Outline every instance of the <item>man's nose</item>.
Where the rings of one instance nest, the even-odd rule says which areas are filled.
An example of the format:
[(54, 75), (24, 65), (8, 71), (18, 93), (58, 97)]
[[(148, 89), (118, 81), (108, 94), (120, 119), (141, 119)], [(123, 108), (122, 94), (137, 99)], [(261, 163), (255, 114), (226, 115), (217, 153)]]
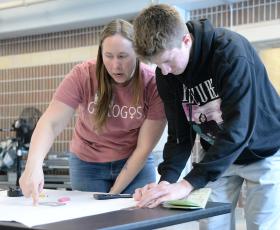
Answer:
[(169, 74), (171, 71), (171, 70), (170, 66), (166, 65), (162, 65), (160, 69), (161, 69), (162, 74), (165, 75)]

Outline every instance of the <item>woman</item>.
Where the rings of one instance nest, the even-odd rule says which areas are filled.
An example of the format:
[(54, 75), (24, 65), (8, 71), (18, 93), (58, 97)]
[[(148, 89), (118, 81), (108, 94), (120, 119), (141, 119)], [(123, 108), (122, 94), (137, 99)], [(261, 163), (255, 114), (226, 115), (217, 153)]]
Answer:
[(39, 193), (43, 190), (44, 180), (42, 166), (44, 158), (51, 147), (55, 139), (67, 125), (78, 107), (78, 115), (72, 140), (70, 146), (70, 179), (73, 190), (92, 191), (116, 193), (133, 193), (136, 188), (141, 187), (148, 183), (155, 181), (155, 169), (152, 158), (148, 157), (161, 135), (165, 126), (165, 117), (162, 103), (158, 95), (153, 71), (143, 64), (139, 63), (132, 45), (133, 29), (131, 24), (123, 20), (118, 19), (113, 21), (106, 26), (101, 34), (99, 47), (96, 61), (87, 61), (74, 67), (71, 72), (67, 75), (58, 88), (49, 106), (37, 124), (32, 137), (26, 168), (20, 179), (20, 184), (23, 194), (27, 197), (32, 196), (34, 204), (37, 204)]

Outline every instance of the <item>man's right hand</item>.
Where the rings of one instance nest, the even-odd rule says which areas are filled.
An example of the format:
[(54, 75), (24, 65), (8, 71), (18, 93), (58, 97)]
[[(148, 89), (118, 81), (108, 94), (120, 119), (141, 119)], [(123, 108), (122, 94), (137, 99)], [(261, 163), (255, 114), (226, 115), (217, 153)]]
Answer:
[(141, 208), (144, 207), (154, 208), (155, 207), (166, 201), (171, 200), (180, 199), (188, 196), (189, 193), (193, 190), (193, 186), (187, 181), (186, 180), (182, 180), (182, 181), (176, 183), (170, 184), (170, 183), (166, 181), (162, 181), (158, 184), (154, 183), (150, 184), (147, 185), (142, 188), (136, 189), (134, 194), (133, 196), (135, 201), (138, 201), (137, 206)]
[(19, 181), (20, 187), (24, 196), (30, 198), (28, 197), (32, 197), (33, 201), (33, 205), (38, 205), (39, 195), (42, 191), (44, 186), (44, 176), (42, 167), (37, 167), (39, 168), (31, 168), (33, 169), (26, 168), (21, 176)]

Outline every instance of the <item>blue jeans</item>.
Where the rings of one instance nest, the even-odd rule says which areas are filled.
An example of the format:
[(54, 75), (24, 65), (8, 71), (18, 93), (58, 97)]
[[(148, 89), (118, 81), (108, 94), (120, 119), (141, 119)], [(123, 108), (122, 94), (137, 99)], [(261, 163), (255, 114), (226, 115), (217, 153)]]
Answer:
[[(96, 192), (109, 192), (119, 174), (127, 160), (127, 159), (120, 160), (116, 161), (103, 163), (87, 162), (80, 159), (74, 155), (75, 154), (70, 153), (69, 160), (70, 179), (71, 185), (73, 190), (85, 191)], [(152, 154), (150, 155), (147, 160), (143, 168), (134, 179), (121, 193), (134, 193), (135, 189), (142, 187), (148, 183), (156, 182), (156, 175), (154, 162)]]

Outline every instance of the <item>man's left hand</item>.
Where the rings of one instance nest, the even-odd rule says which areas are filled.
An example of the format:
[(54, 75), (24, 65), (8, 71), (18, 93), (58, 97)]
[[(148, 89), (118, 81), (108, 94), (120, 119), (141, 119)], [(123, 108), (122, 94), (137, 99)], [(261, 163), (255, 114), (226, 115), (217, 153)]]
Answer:
[(134, 195), (134, 199), (140, 202), (138, 202), (137, 207), (141, 207), (139, 208), (146, 207), (153, 208), (157, 206), (165, 201), (179, 199), (186, 197), (193, 190), (193, 186), (188, 182), (186, 180), (182, 180), (182, 181), (175, 183), (171, 184), (166, 181), (163, 181), (158, 184), (155, 184), (155, 183), (147, 185), (142, 188), (136, 190)]

